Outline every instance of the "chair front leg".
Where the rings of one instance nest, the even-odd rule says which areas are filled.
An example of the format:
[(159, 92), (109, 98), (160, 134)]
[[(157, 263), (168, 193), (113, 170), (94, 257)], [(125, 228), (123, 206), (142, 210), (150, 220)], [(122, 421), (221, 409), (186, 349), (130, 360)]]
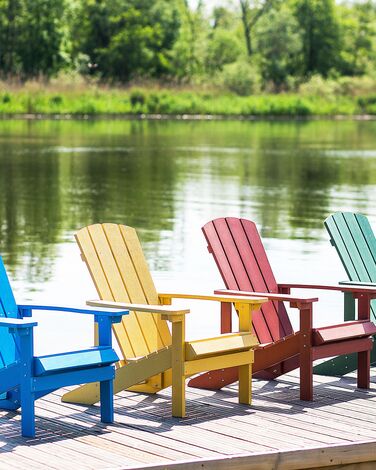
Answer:
[(185, 393), (185, 377), (184, 373), (185, 351), (185, 315), (181, 315), (169, 319), (172, 323), (172, 416), (184, 418), (186, 414)]
[[(370, 389), (370, 379), (371, 355), (370, 351), (363, 351), (358, 353), (358, 363), (357, 380), (357, 384), (358, 388), (366, 389)], [(370, 305), (371, 299), (369, 295), (364, 294), (360, 294), (358, 298), (358, 320), (370, 320)]]
[[(114, 419), (113, 387), (113, 379), (109, 380), (100, 381), (100, 405), (101, 421), (104, 423), (113, 423)], [(95, 342), (101, 346), (112, 347), (112, 326), (113, 320), (111, 317), (97, 316), (95, 318)]]
[(312, 341), (312, 303), (308, 304), (302, 304), (298, 305), (300, 313), (300, 355), (299, 353), (300, 361), (300, 399), (306, 401), (313, 401), (313, 364)]
[(113, 423), (114, 419), (113, 391), (113, 380), (100, 381), (100, 395), (101, 417), (101, 421), (104, 423)]
[[(252, 400), (252, 363), (239, 366), (239, 403), (244, 404), (250, 405)], [(235, 309), (237, 310), (239, 317), (239, 332), (246, 332), (251, 333), (252, 329), (252, 306), (249, 304), (240, 303), (235, 303)]]
[(32, 392), (32, 372), (33, 350), (33, 332), (32, 328), (26, 328), (19, 331), (20, 351), (21, 373), (20, 388), (21, 414), (21, 419), (22, 437), (35, 437), (35, 393)]

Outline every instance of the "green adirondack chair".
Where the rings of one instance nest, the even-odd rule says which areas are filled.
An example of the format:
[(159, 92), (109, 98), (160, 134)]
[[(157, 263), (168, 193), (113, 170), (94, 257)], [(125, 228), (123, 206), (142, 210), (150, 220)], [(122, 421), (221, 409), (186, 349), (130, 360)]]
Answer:
[[(325, 220), (324, 224), (329, 233), (331, 244), (335, 247), (349, 278), (349, 281), (344, 281), (340, 284), (348, 284), (355, 285), (360, 284), (366, 286), (376, 286), (376, 239), (371, 226), (366, 216), (360, 214), (348, 212), (336, 212)], [(342, 375), (357, 369), (357, 358), (355, 354), (345, 356), (341, 356), (315, 366), (314, 373), (321, 375)], [(353, 321), (355, 318), (355, 306), (354, 299), (351, 295), (345, 294), (344, 313), (344, 321)], [(371, 301), (371, 321), (376, 321), (376, 300)], [(376, 341), (371, 354), (371, 365), (376, 367)]]

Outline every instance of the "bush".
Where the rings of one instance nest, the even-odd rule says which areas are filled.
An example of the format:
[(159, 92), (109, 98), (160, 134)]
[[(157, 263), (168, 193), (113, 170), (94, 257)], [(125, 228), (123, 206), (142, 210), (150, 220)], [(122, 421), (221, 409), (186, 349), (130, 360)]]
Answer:
[(237, 62), (230, 64), (224, 66), (221, 76), (223, 85), (229, 90), (241, 96), (247, 96), (258, 93), (260, 90), (261, 77), (257, 68), (246, 61), (237, 61)]
[(144, 91), (143, 90), (135, 89), (131, 91), (130, 96), (130, 100), (132, 107), (143, 106), (145, 103), (146, 99), (146, 95)]
[(299, 90), (299, 94), (307, 96), (318, 96), (328, 98), (332, 97), (335, 95), (340, 94), (340, 87), (339, 83), (331, 79), (325, 79), (320, 75), (313, 75), (308, 81), (300, 85)]

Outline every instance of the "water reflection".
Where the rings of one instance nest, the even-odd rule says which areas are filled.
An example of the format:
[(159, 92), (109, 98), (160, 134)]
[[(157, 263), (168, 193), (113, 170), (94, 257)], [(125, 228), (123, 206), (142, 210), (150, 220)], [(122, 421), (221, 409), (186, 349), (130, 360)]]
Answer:
[(50, 279), (54, 272), (54, 260), (60, 247), (73, 241), (72, 233), (79, 227), (99, 221), (111, 221), (129, 224), (138, 228), (146, 249), (151, 268), (169, 272), (182, 270), (192, 254), (190, 247), (199, 236), (200, 225), (213, 217), (225, 215), (240, 215), (254, 219), (260, 225), (263, 236), (270, 239), (294, 239), (315, 242), (326, 239), (322, 220), (333, 210), (357, 210), (375, 218), (374, 202), (376, 189), (376, 122), (143, 122), (139, 121), (47, 122), (1, 121), (0, 129), (0, 251), (8, 268), (15, 277), (37, 285)]

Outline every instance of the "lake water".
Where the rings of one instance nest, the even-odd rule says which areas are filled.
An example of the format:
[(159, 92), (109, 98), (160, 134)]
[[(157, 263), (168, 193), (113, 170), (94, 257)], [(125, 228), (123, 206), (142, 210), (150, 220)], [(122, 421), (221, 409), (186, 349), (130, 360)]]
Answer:
[[(242, 216), (257, 222), (278, 281), (334, 283), (347, 278), (335, 250), (330, 245), (322, 221), (335, 210), (359, 211), (367, 215), (374, 227), (376, 223), (376, 122), (328, 121), (293, 122), (73, 121), (0, 121), (0, 249), (19, 302), (82, 305), (86, 299), (97, 296), (72, 236), (76, 229), (92, 223), (108, 221), (131, 225), (137, 229), (158, 289), (162, 291), (190, 291), (210, 293), (223, 285), (212, 259), (207, 252), (200, 227), (212, 218), (224, 216)], [(88, 319), (40, 312), (36, 317), (40, 322), (37, 332), (36, 353), (46, 353), (90, 344), (92, 325)], [(218, 307), (197, 302), (188, 323), (188, 338), (217, 334), (219, 328)], [(315, 324), (328, 324), (342, 319), (342, 299), (340, 295), (319, 292), (320, 304), (315, 306)], [(291, 318), (296, 326), (297, 315), (292, 311)]]

